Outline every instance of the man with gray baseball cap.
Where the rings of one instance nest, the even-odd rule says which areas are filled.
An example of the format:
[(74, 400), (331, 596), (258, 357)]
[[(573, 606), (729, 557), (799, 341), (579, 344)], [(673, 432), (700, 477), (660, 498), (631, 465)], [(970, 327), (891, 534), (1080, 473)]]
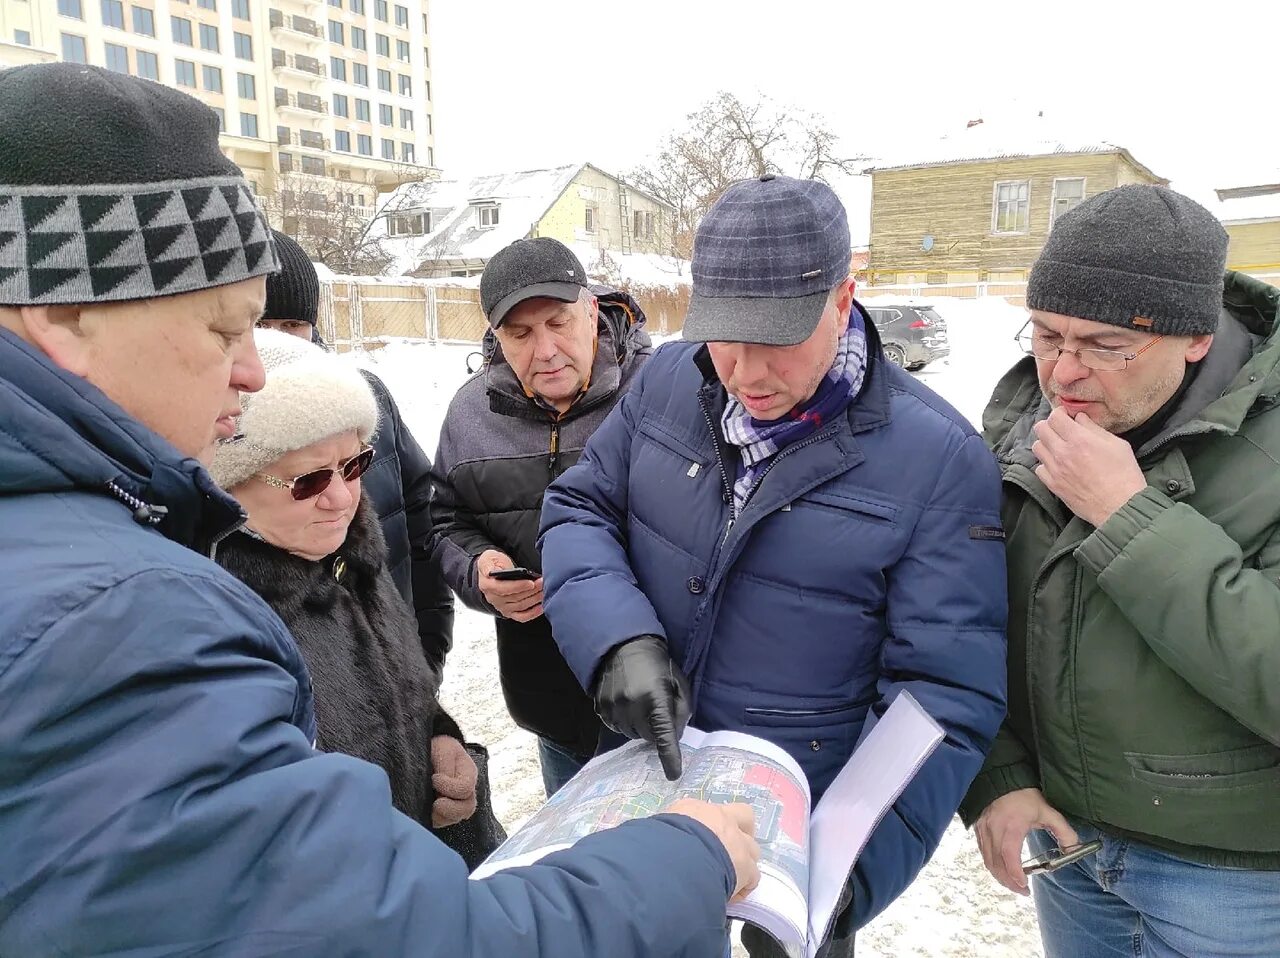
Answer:
[[(681, 343), (661, 347), (593, 438), (579, 463), (550, 486), (543, 509), (541, 540), (546, 612), (565, 658), (613, 731), (654, 743), (670, 778), (682, 772), (678, 739), (685, 725), (747, 732), (773, 741), (797, 759), (817, 803), (862, 736), (898, 692), (907, 688), (945, 730), (946, 738), (871, 837), (848, 882), (843, 908), (820, 955), (850, 955), (853, 933), (897, 896), (927, 861), (980, 766), (1005, 712), (1005, 570), (996, 464), (978, 436), (949, 405), (883, 358), (874, 326), (852, 292), (848, 219), (836, 195), (823, 183), (768, 175), (734, 184), (705, 216), (695, 237), (692, 298)], [(782, 955), (778, 944), (750, 926), (743, 935), (752, 955)]]

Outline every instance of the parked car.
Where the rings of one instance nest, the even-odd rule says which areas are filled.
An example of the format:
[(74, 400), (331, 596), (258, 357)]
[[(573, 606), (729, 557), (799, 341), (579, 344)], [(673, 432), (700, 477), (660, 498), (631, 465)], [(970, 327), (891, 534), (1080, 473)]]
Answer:
[(949, 356), (949, 348), (946, 322), (931, 304), (898, 302), (891, 303), (877, 302), (866, 307), (880, 334), (885, 355), (891, 363), (912, 371), (922, 369), (931, 362)]

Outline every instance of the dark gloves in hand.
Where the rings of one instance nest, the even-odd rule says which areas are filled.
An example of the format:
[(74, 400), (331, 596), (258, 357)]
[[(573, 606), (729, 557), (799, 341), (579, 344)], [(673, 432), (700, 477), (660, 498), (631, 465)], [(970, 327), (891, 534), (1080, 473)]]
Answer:
[(679, 739), (690, 717), (690, 695), (687, 680), (669, 656), (665, 640), (653, 635), (644, 635), (619, 644), (608, 653), (599, 669), (592, 692), (597, 712), (608, 727), (629, 738), (639, 738), (656, 745), (666, 777), (671, 781), (680, 777), (682, 766)]

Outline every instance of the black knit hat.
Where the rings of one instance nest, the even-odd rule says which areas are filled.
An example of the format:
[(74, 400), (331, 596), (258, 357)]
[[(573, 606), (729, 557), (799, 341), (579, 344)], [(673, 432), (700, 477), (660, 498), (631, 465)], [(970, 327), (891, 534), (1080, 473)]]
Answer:
[(1098, 194), (1059, 218), (1032, 269), (1028, 285), (1026, 303), (1028, 308), (1164, 335), (1184, 336), (1214, 333), (1221, 310), (1228, 239), (1226, 231), (1207, 209), (1173, 190), (1157, 185), (1128, 185)]
[(308, 255), (293, 238), (276, 230), (271, 230), (281, 270), (268, 278), (266, 308), (262, 318), (272, 320), (300, 320), (315, 326), (317, 322), (319, 283), (316, 270)]
[(589, 282), (582, 264), (569, 248), (554, 238), (538, 237), (517, 240), (494, 254), (486, 265), (481, 277), (480, 294), (482, 308), (492, 327), (497, 329), (510, 310), (519, 303), (532, 298), (548, 298), (574, 303)]
[(224, 285), (275, 271), (277, 264), (266, 223), (239, 168), (219, 151), (217, 115), (197, 100), (160, 84), (77, 63), (48, 63), (0, 70), (0, 305), (26, 305), (143, 299)]

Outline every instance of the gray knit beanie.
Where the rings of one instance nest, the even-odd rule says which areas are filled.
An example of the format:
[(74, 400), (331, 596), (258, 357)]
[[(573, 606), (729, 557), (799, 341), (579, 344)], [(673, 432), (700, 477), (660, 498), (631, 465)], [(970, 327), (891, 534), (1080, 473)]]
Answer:
[(290, 452), (354, 429), (361, 442), (367, 442), (376, 430), (378, 412), (373, 393), (361, 373), (346, 361), (301, 338), (269, 329), (256, 329), (253, 336), (266, 373), (265, 387), (258, 392), (241, 394), (242, 413), (236, 438), (219, 444), (209, 472), (223, 489), (233, 489)]
[(1025, 300), (1028, 308), (1164, 335), (1188, 336), (1215, 332), (1221, 310), (1228, 239), (1225, 229), (1206, 208), (1173, 190), (1157, 185), (1127, 185), (1096, 195), (1059, 218), (1032, 269)]

